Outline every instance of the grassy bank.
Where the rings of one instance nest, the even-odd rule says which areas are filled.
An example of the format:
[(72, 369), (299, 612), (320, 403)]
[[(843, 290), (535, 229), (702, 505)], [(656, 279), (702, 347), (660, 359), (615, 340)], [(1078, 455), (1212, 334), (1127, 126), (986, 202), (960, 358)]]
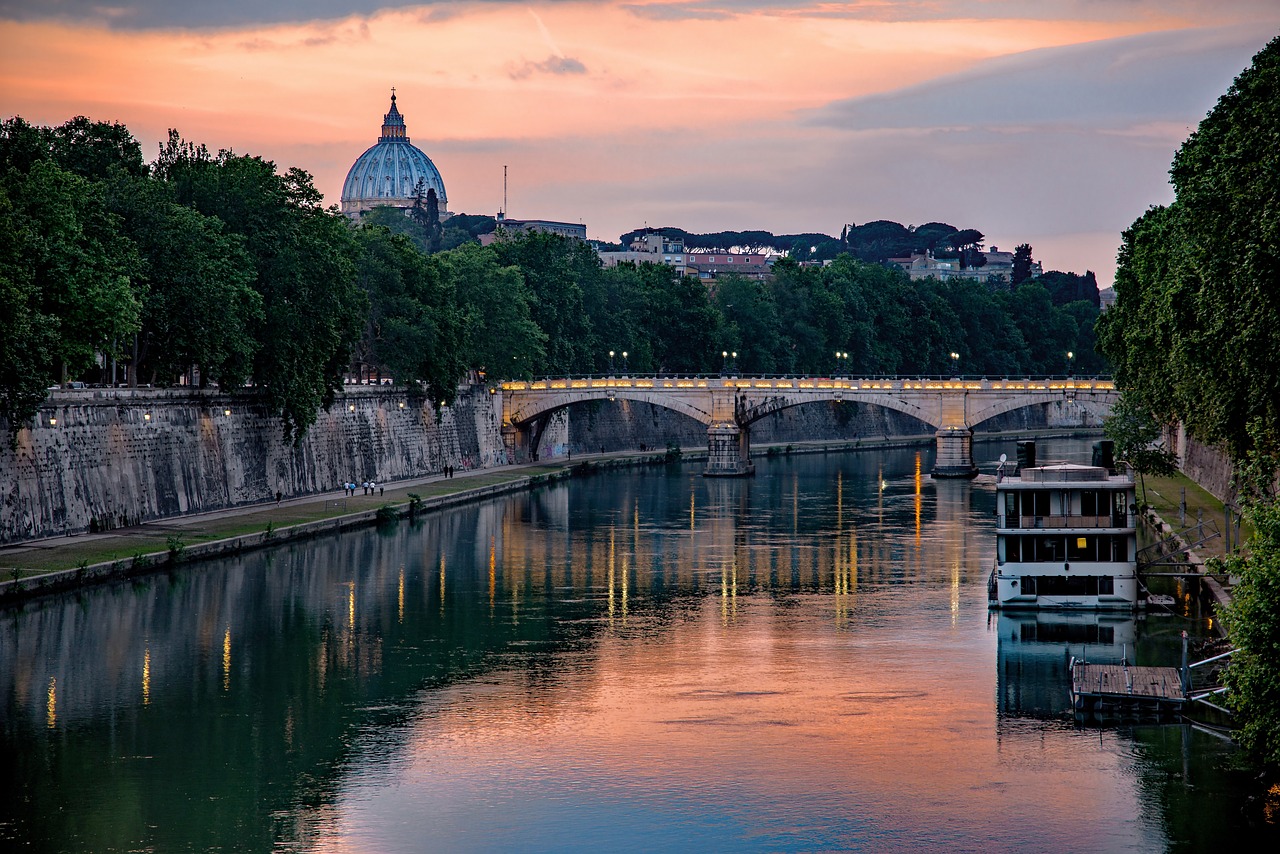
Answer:
[[(1224, 504), (1184, 474), (1179, 472), (1172, 476), (1162, 477), (1146, 475), (1139, 478), (1138, 495), (1139, 503), (1149, 505), (1169, 524), (1178, 530), (1195, 525), (1201, 513), (1206, 521), (1214, 521), (1219, 532), (1224, 531)], [(1219, 557), (1224, 555), (1225, 537), (1219, 536), (1199, 546), (1196, 551), (1204, 558)], [(1180, 524), (1180, 505), (1183, 488), (1186, 492), (1186, 524)], [(1253, 533), (1248, 523), (1242, 523), (1240, 530), (1241, 539), (1246, 539)], [(1233, 530), (1232, 537), (1234, 543), (1235, 535)]]

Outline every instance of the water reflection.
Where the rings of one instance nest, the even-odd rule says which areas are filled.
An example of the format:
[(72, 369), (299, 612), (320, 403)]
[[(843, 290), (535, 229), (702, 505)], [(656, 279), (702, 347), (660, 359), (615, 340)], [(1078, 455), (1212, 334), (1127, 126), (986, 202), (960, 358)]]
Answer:
[(1134, 662), (1137, 636), (1137, 620), (1131, 615), (1109, 615), (1100, 613), (1054, 614), (1019, 613), (1002, 611), (992, 616), (997, 637), (997, 690), (1001, 717), (1062, 718), (1071, 714), (1069, 661), (1073, 658), (1099, 663)]
[(993, 490), (982, 485), (928, 479), (929, 455), (906, 452), (769, 460), (753, 480), (703, 480), (694, 469), (603, 476), (429, 516), (419, 524), (324, 539), (29, 606), (0, 616), (1, 760), (0, 835), (45, 850), (348, 850), (598, 849), (637, 839), (636, 846), (759, 849), (866, 847), (1162, 847), (1173, 820), (1155, 818), (1164, 803), (1133, 781), (1159, 760), (1134, 760), (1135, 737), (1082, 735), (1052, 719), (1060, 650), (1040, 631), (988, 624), (984, 584), (992, 553)]

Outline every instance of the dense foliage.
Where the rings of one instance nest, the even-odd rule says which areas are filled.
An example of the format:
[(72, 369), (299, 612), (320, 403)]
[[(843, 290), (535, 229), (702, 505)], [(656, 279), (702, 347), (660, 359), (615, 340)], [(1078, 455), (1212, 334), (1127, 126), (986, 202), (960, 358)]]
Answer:
[(1099, 343), (1114, 363), (1126, 410), (1163, 423), (1182, 422), (1190, 434), (1207, 443), (1222, 445), (1230, 454), (1255, 532), (1244, 553), (1228, 557), (1226, 570), (1240, 578), (1223, 617), (1236, 651), (1227, 673), (1228, 701), (1238, 715), (1240, 742), (1255, 761), (1280, 770), (1280, 510), (1274, 494), (1280, 451), (1280, 181), (1280, 37), (1260, 51), (1176, 154), (1170, 171), (1176, 199), (1170, 206), (1149, 208), (1123, 235), (1115, 286), (1118, 302), (1098, 324)]
[[(787, 235), (799, 256), (830, 239), (839, 251), (826, 267), (781, 260), (769, 282), (727, 276), (710, 283), (673, 276), (668, 266), (645, 264), (605, 268), (589, 244), (534, 232), (481, 247), (474, 238), (492, 227), (493, 218), (459, 215), (439, 223), (435, 196), (428, 191), (411, 210), (375, 209), (356, 223), (323, 206), (308, 173), (230, 151), (211, 152), (172, 133), (150, 165), (125, 127), (78, 118), (58, 128), (36, 128), (14, 118), (0, 128), (0, 294), (4, 307), (0, 345), (0, 413), (14, 429), (37, 410), (50, 384), (68, 380), (218, 387), (253, 397), (282, 419), (284, 435), (296, 439), (348, 377), (392, 380), (447, 403), (468, 369), (483, 370), (492, 378), (609, 371), (693, 373), (735, 369), (743, 372), (874, 375), (959, 373), (994, 376), (1104, 371), (1091, 345), (1097, 309), (1071, 277), (1051, 291), (1033, 281), (1003, 292), (975, 282), (911, 281), (899, 270), (855, 258), (924, 247), (940, 252), (976, 252), (982, 233), (934, 222), (914, 229), (886, 222), (846, 228), (839, 240), (820, 235)], [(715, 236), (711, 243), (770, 245), (771, 234), (734, 232)]]
[(1192, 435), (1208, 443), (1222, 443), (1237, 463), (1257, 454), (1271, 461), (1270, 471), (1280, 454), (1280, 186), (1280, 39), (1274, 40), (1261, 51), (1176, 154), (1171, 171), (1176, 200), (1167, 207), (1152, 207), (1123, 234), (1115, 285), (1117, 303), (1098, 324), (1099, 343), (1115, 365), (1117, 380), (1131, 397), (1165, 423), (1181, 421)]
[(1275, 771), (1280, 770), (1280, 505), (1271, 504), (1252, 507), (1249, 516), (1254, 529), (1247, 558), (1238, 554), (1226, 558), (1222, 569), (1241, 580), (1234, 588), (1231, 603), (1222, 613), (1225, 626), (1236, 650), (1224, 678), (1228, 690), (1227, 700), (1237, 715), (1236, 735), (1241, 745), (1256, 762)]

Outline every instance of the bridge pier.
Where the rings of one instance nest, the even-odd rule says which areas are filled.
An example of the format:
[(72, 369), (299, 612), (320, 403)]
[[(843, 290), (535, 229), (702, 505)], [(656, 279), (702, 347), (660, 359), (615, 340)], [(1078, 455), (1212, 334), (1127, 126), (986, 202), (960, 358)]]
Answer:
[(715, 422), (708, 429), (708, 455), (703, 474), (708, 477), (728, 477), (749, 475), (754, 473), (754, 465), (750, 460), (750, 449), (749, 430), (731, 422)]
[(527, 434), (512, 424), (504, 424), (500, 429), (501, 435), (508, 459), (512, 463), (525, 462), (524, 457), (527, 452)]
[(942, 427), (935, 433), (936, 447), (935, 465), (930, 475), (935, 478), (972, 478), (978, 473), (972, 458), (972, 431), (967, 427)]

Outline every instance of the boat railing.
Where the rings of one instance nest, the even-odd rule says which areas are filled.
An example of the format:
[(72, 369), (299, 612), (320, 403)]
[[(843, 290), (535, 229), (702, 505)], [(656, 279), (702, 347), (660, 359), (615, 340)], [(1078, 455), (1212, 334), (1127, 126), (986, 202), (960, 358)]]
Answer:
[(1028, 529), (1063, 528), (1069, 529), (1090, 528), (1116, 528), (1133, 527), (1133, 517), (1124, 514), (1106, 515), (1062, 515), (1038, 516), (1014, 516), (1004, 515), (998, 516), (998, 526), (1004, 528)]

